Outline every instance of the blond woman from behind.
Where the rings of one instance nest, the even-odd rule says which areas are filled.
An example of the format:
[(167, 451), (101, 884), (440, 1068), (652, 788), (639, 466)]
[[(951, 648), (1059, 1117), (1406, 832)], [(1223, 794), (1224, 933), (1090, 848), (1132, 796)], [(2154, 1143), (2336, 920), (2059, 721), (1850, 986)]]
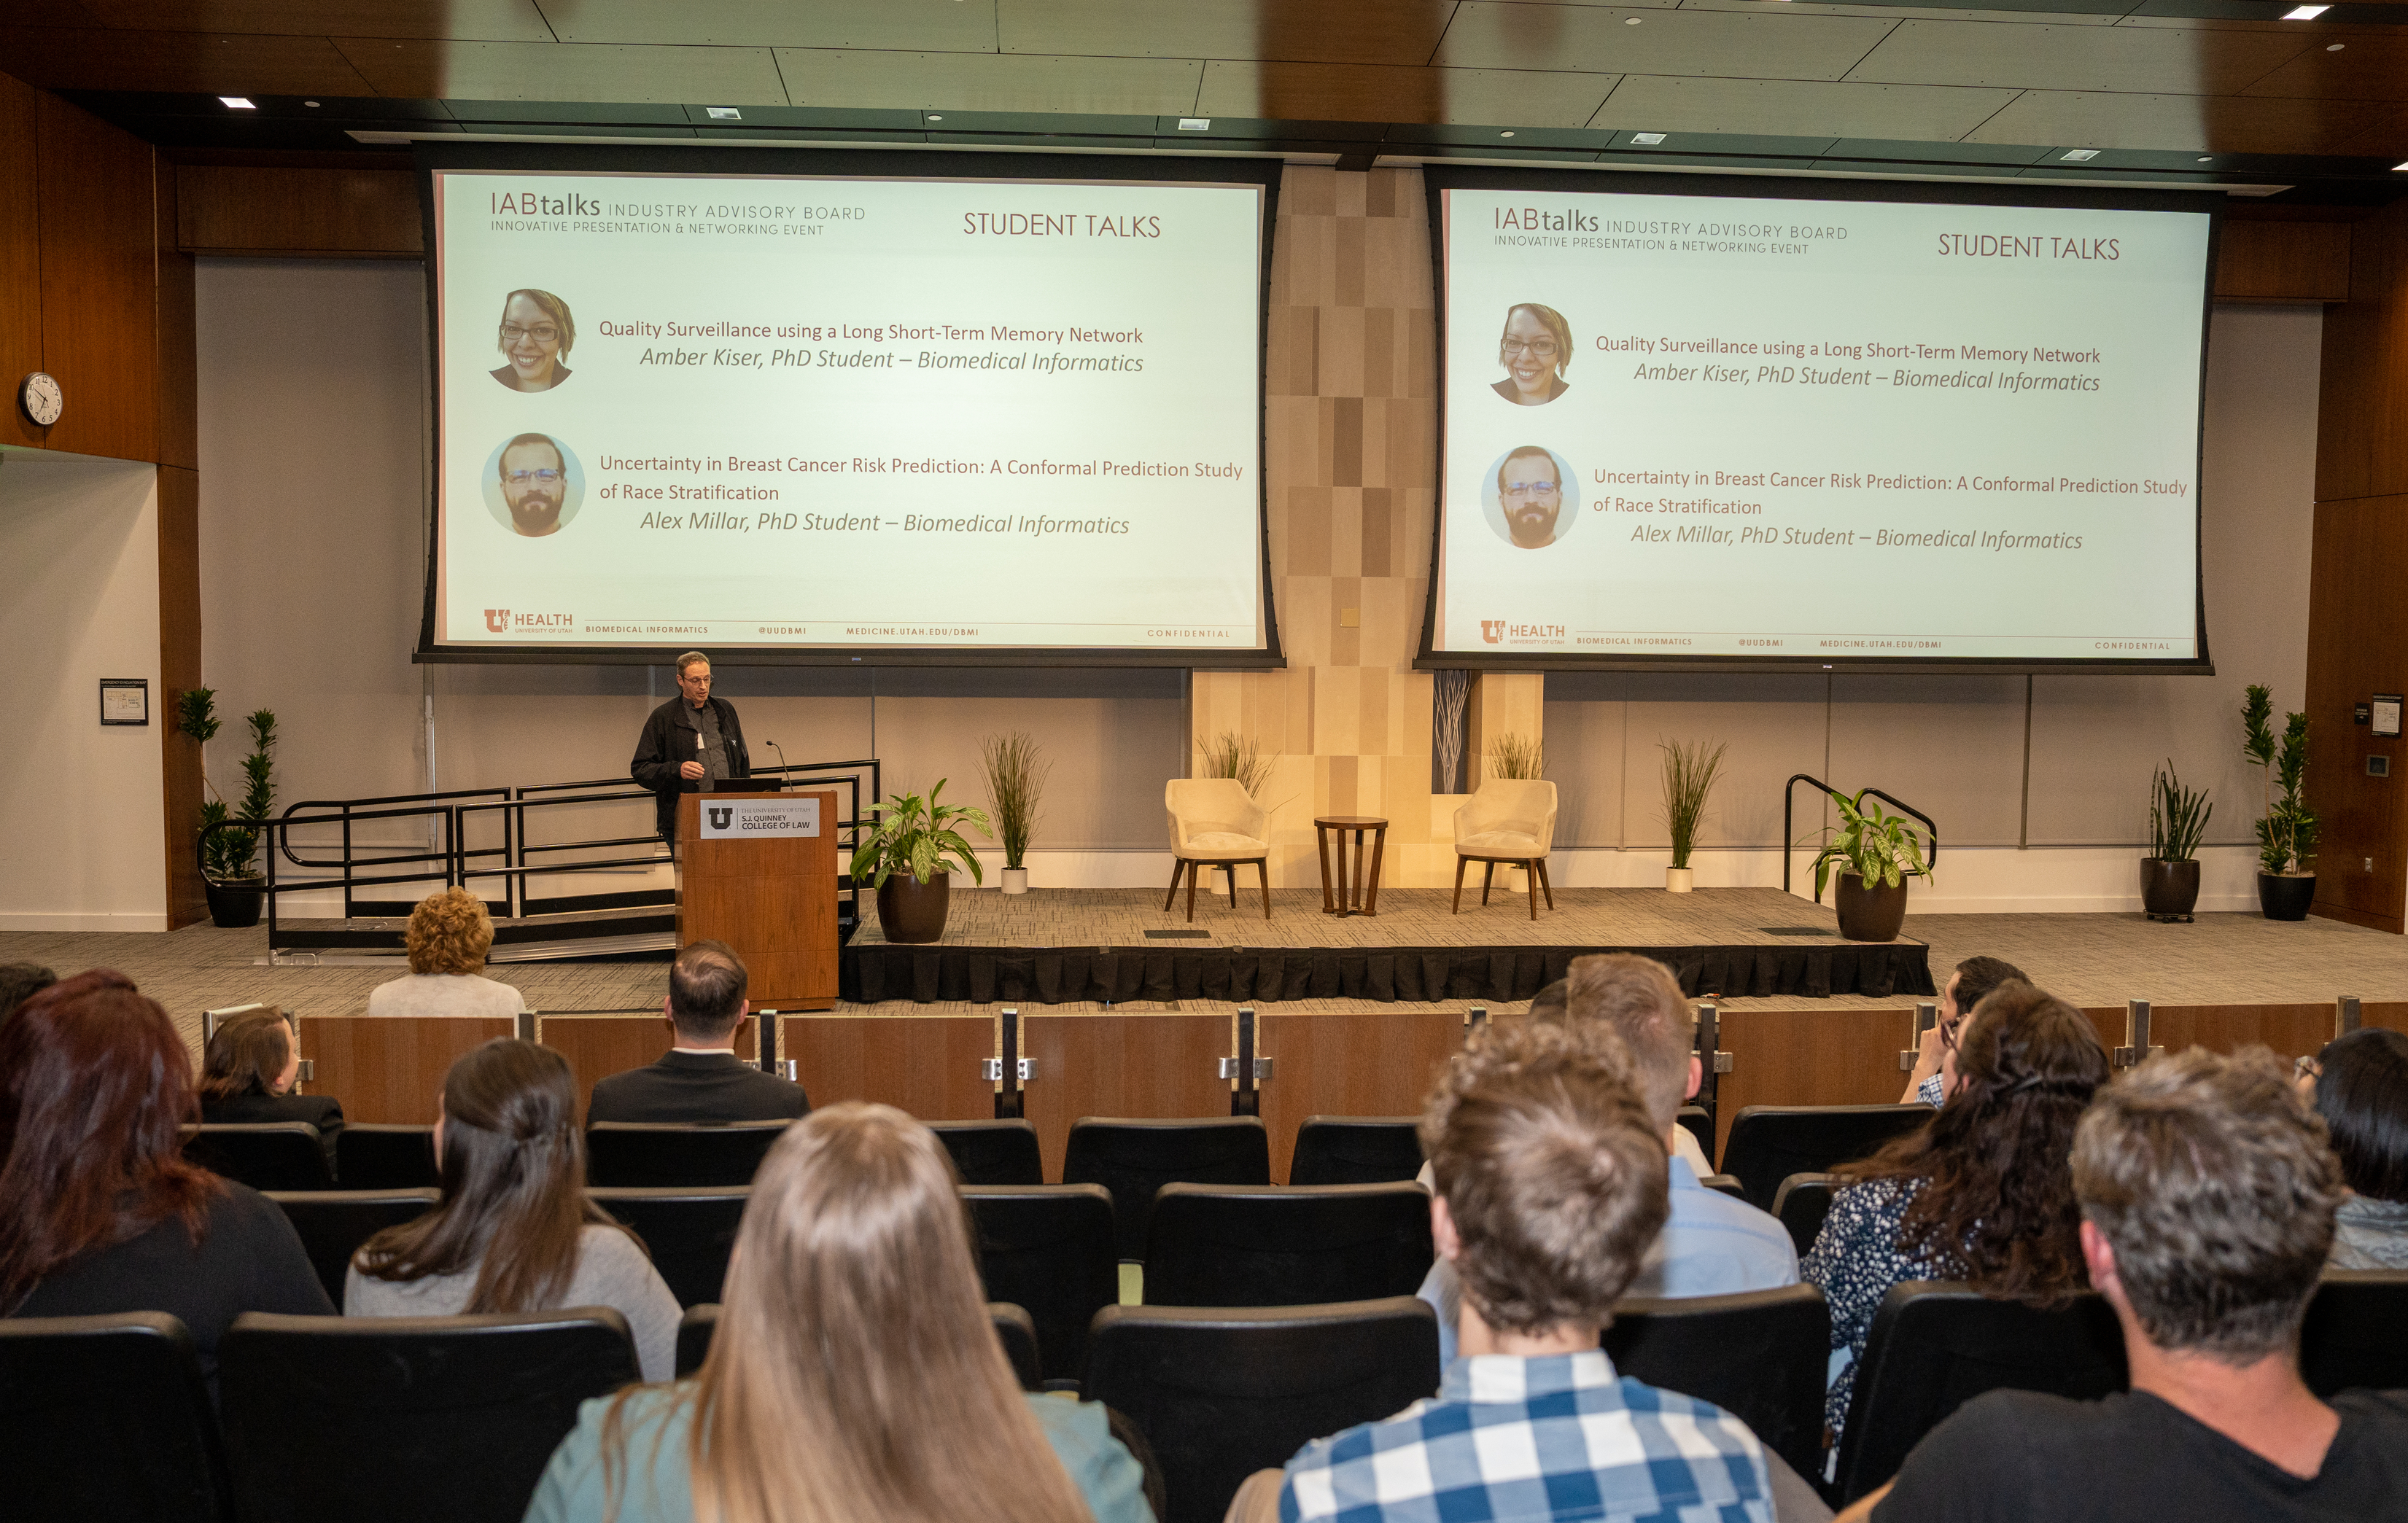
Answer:
[(468, 890), (455, 886), (428, 896), (415, 907), (405, 933), (410, 974), (372, 989), (366, 1013), (371, 1016), (514, 1018), (527, 1006), (517, 988), (481, 976), (494, 938), (494, 928), (483, 903)]
[(654, 1523), (693, 1518), (737, 1523), (1153, 1523), (1137, 1461), (1110, 1433), (1104, 1407), (1021, 1391), (988, 1319), (972, 1258), (970, 1231), (951, 1161), (929, 1130), (888, 1106), (847, 1102), (814, 1112), (784, 1132), (755, 1175), (726, 1278), (719, 1329), (696, 1378), (584, 1402), (578, 1426), (554, 1455), (527, 1512), (528, 1523)]

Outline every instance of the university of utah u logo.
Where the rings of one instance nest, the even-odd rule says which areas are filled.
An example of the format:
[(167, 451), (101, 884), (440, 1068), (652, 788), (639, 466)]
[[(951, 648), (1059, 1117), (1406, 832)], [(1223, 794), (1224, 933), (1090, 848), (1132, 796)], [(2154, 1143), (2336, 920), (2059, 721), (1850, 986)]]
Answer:
[(710, 826), (713, 830), (724, 831), (730, 827), (734, 812), (732, 806), (710, 806), (708, 810)]
[(483, 611), (489, 632), (496, 633), (506, 633), (509, 621), (509, 610), (505, 609), (489, 608)]
[(1482, 622), (1483, 640), (1487, 643), (1502, 643), (1507, 622), (1503, 620), (1484, 620)]

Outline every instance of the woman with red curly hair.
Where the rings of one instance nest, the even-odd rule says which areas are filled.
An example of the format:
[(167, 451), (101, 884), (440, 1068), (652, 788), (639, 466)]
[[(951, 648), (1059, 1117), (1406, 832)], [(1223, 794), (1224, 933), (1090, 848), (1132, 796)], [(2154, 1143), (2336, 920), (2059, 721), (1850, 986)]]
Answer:
[(372, 989), (366, 1012), (372, 1016), (515, 1018), (526, 1005), (518, 989), (480, 975), (495, 933), (484, 904), (472, 891), (453, 886), (428, 896), (413, 909), (405, 933), (410, 974)]
[(182, 1159), (179, 1128), (197, 1113), (190, 1055), (164, 1009), (119, 973), (93, 969), (35, 994), (0, 1025), (0, 1316), (44, 1318), (152, 1310), (175, 1316), (188, 1327), (214, 1390), (217, 1342), (233, 1318), (244, 1311), (330, 1316), (334, 1309), (294, 1231), (278, 1207), (246, 1186), (218, 1177)]

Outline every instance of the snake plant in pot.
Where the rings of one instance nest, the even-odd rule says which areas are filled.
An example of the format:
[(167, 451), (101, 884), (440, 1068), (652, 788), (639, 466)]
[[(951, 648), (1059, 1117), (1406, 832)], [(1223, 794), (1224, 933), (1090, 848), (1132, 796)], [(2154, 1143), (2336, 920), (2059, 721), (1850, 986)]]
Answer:
[(878, 818), (856, 849), (851, 871), (855, 883), (873, 886), (882, 934), (891, 944), (927, 944), (941, 939), (948, 915), (950, 870), (956, 865), (982, 883), (982, 870), (977, 855), (955, 827), (967, 827), (992, 840), (988, 815), (976, 807), (943, 805), (939, 802), (946, 780), (940, 779), (924, 796), (903, 792), (868, 807)]
[(1908, 878), (1930, 875), (1924, 850), (1928, 839), (1921, 839), (1905, 816), (1886, 814), (1868, 789), (1852, 797), (1833, 790), (1828, 794), (1841, 818), (1839, 825), (1823, 827), (1829, 836), (1813, 862), (1816, 902), (1837, 869), (1834, 900), (1841, 935), (1848, 941), (1888, 942), (1899, 936), (1907, 905)]
[(2261, 684), (2248, 687), (2243, 708), (2244, 758), (2260, 768), (2266, 813), (2255, 822), (2260, 855), (2258, 881), (2262, 913), (2269, 919), (2304, 920), (2315, 895), (2315, 850), (2320, 821), (2300, 797), (2309, 753), (2307, 715), (2289, 712), (2278, 750), (2271, 725), (2271, 690)]
[(2154, 921), (2191, 923), (2200, 890), (2200, 865), (2195, 855), (2213, 810), (2204, 791), (2183, 789), (2170, 761), (2153, 776), (2150, 818), (2153, 854), (2141, 862), (2143, 898), (2147, 919)]

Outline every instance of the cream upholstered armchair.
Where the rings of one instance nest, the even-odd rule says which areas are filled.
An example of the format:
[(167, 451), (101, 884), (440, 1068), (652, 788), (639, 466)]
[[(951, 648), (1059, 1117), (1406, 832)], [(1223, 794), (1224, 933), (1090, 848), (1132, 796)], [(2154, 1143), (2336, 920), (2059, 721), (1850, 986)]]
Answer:
[(1458, 913), (1465, 869), (1472, 860), (1485, 863), (1481, 903), (1486, 905), (1496, 866), (1502, 863), (1524, 866), (1528, 881), (1531, 918), (1536, 919), (1540, 893), (1544, 892), (1549, 910), (1555, 908), (1544, 861), (1551, 848), (1557, 810), (1557, 790), (1553, 781), (1490, 778), (1455, 813), (1455, 848), (1458, 860), (1452, 913)]
[(1266, 918), (1271, 917), (1268, 887), (1268, 816), (1235, 778), (1168, 779), (1166, 786), (1166, 805), (1175, 866), (1164, 911), (1171, 909), (1183, 873), (1187, 880), (1187, 919), (1194, 918), (1196, 880), (1203, 869), (1215, 866), (1228, 872), (1232, 907), (1237, 906), (1236, 864), (1251, 861), (1258, 868)]

